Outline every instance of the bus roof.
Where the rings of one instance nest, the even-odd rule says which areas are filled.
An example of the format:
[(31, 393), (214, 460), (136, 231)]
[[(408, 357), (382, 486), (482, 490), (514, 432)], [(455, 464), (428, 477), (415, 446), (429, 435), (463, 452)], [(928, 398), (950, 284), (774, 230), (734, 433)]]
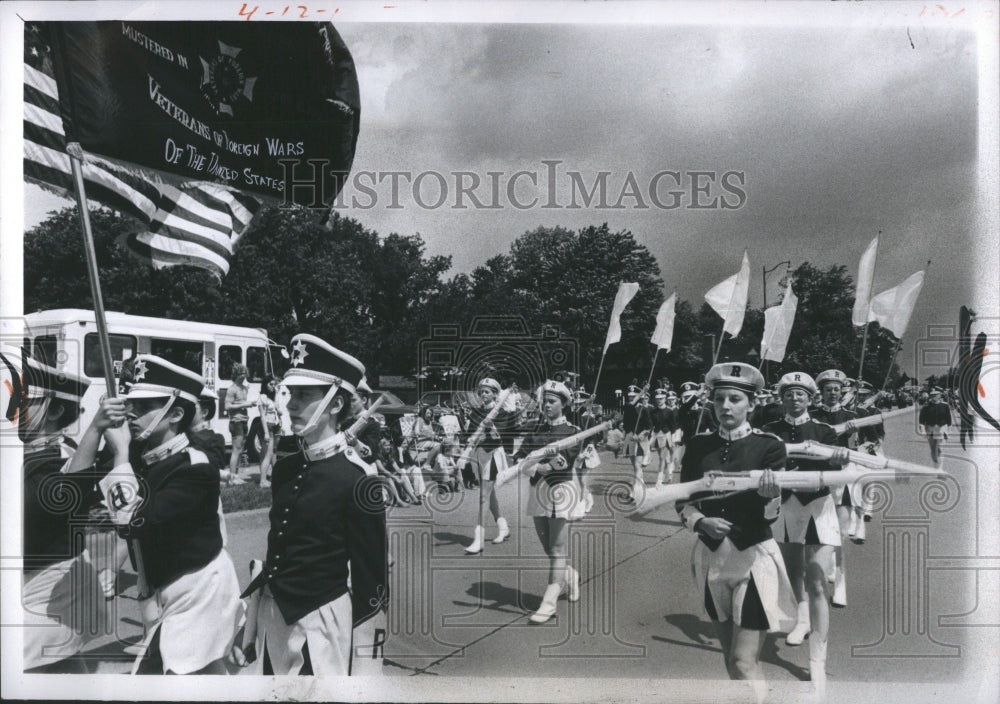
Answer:
[[(134, 327), (135, 332), (148, 331), (166, 333), (179, 333), (179, 325), (183, 326), (183, 331), (208, 335), (225, 334), (267, 339), (267, 331), (262, 328), (254, 328), (132, 315), (106, 310), (106, 319), (109, 327)], [(74, 309), (54, 309), (24, 315), (26, 331), (34, 327), (49, 327), (75, 323), (96, 325), (94, 310)]]

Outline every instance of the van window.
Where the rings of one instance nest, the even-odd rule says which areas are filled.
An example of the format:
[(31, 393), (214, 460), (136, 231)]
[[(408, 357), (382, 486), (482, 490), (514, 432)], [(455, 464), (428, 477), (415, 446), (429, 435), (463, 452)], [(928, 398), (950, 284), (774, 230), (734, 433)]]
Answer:
[(220, 380), (232, 380), (232, 368), (234, 364), (243, 362), (241, 347), (232, 345), (225, 345), (219, 347), (218, 362), (218, 376)]
[(246, 351), (246, 365), (248, 368), (248, 382), (254, 383), (258, 383), (262, 382), (267, 370), (265, 362), (266, 358), (265, 348), (261, 347), (248, 347)]
[(288, 368), (289, 364), (287, 357), (287, 350), (283, 346), (271, 344), (269, 347), (270, 356), (269, 354), (270, 373), (280, 379)]
[(159, 356), (177, 365), (201, 375), (203, 367), (203, 342), (166, 339), (151, 338), (150, 343), (151, 354)]
[(57, 335), (43, 335), (35, 338), (30, 356), (34, 359), (49, 366), (58, 367), (57, 355), (59, 344), (59, 339)]
[[(100, 378), (104, 376), (104, 368), (98, 333), (88, 333), (84, 339), (84, 375), (93, 378)], [(120, 377), (122, 363), (136, 354), (137, 340), (134, 336), (118, 334), (109, 334), (110, 345), (115, 377)]]

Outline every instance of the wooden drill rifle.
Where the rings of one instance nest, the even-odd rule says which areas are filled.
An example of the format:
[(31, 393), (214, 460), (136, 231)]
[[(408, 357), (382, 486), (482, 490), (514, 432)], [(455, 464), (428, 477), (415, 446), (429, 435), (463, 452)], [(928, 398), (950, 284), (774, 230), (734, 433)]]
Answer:
[(908, 413), (912, 413), (914, 409), (908, 407), (857, 418), (852, 419), (832, 426), (838, 436), (851, 433), (860, 428), (878, 425), (883, 423), (887, 419)]
[(498, 414), (503, 410), (503, 407), (509, 395), (514, 391), (513, 386), (501, 392), (494, 405), (467, 441), (465, 446), (458, 460), (457, 465), (460, 469), (464, 467), (469, 463), (473, 452), (485, 437), (486, 433)]
[[(765, 469), (734, 473), (709, 472), (699, 479), (678, 484), (673, 484), (646, 490), (637, 510), (638, 514), (645, 514), (661, 506), (685, 501), (700, 493), (710, 494), (695, 501), (722, 497), (733, 493), (757, 489)], [(891, 470), (888, 474), (875, 474), (865, 469), (845, 469), (837, 471), (774, 471), (775, 482), (784, 490), (818, 491), (824, 488), (833, 488), (848, 485), (864, 479), (876, 476), (881, 479), (897, 480), (917, 474), (927, 476), (943, 476), (943, 472), (934, 468), (913, 465), (922, 471)]]
[(575, 434), (561, 438), (531, 452), (520, 461), (499, 472), (495, 484), (496, 488), (503, 485), (540, 462), (556, 453), (566, 450), (580, 443), (588, 438), (610, 429), (613, 425), (611, 421), (606, 421)]

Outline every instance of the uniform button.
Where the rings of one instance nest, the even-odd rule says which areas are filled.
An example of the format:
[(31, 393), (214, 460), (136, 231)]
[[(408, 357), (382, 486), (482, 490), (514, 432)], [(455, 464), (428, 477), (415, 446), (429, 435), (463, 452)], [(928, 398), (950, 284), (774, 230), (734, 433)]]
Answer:
[(288, 521), (287, 519), (286, 519), (282, 521), (282, 525), (287, 525)]
[(283, 511), (284, 514), (286, 514), (290, 513), (290, 508), (286, 507)]
[(277, 533), (277, 537), (283, 537), (284, 533), (283, 531), (280, 531)]

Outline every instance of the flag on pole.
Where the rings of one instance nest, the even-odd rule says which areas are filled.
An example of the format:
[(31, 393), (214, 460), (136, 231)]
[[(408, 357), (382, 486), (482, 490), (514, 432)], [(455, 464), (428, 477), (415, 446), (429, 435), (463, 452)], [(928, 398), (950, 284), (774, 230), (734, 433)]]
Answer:
[[(82, 167), (88, 198), (133, 217), (142, 223), (142, 231), (126, 236), (128, 250), (158, 268), (175, 264), (185, 264), (206, 269), (221, 278), (227, 273), (234, 246), (261, 205), (259, 200), (227, 187), (205, 182), (188, 184), (180, 188), (88, 155)], [(65, 197), (73, 199), (75, 191), (60, 111), (57, 85), (53, 77), (46, 36), (36, 24), (26, 28), (24, 74), (24, 176), (26, 180)]]
[(658, 349), (664, 349), (668, 354), (671, 349), (675, 318), (676, 296), (674, 292), (661, 306), (658, 312), (656, 320), (656, 326), (650, 341), (655, 344)]
[(748, 297), (748, 292), (750, 275), (748, 255), (744, 252), (741, 268), (737, 273), (718, 284), (705, 294), (705, 300), (725, 322), (722, 333), (728, 332), (732, 337), (738, 336), (743, 324)]
[(783, 361), (795, 316), (798, 300), (792, 290), (791, 281), (789, 278), (781, 304), (767, 309), (764, 313), (765, 317), (764, 331), (761, 343), (761, 359), (779, 362)]
[(639, 283), (631, 283), (621, 282), (615, 298), (610, 322), (603, 351), (606, 352), (610, 345), (620, 341), (621, 335), (620, 316), (629, 303), (639, 290)]
[(319, 22), (165, 22), (101, 21), (48, 23), (52, 39), (54, 75), (63, 99), (60, 104), (68, 143), (79, 143), (84, 151), (147, 173), (153, 169), (169, 182), (211, 181), (280, 202), (319, 208), (329, 205), (337, 196), (352, 166), (360, 123), (360, 95), (355, 67), (349, 50), (331, 24)]
[(874, 276), (874, 272), (877, 255), (878, 234), (871, 242), (860, 259), (857, 280), (855, 302), (852, 315), (852, 321), (855, 326), (866, 325), (869, 320), (868, 316)]
[(898, 339), (902, 338), (907, 326), (923, 283), (925, 271), (921, 270), (912, 275), (901, 284), (885, 291), (871, 299), (867, 322), (875, 321), (895, 335)]

